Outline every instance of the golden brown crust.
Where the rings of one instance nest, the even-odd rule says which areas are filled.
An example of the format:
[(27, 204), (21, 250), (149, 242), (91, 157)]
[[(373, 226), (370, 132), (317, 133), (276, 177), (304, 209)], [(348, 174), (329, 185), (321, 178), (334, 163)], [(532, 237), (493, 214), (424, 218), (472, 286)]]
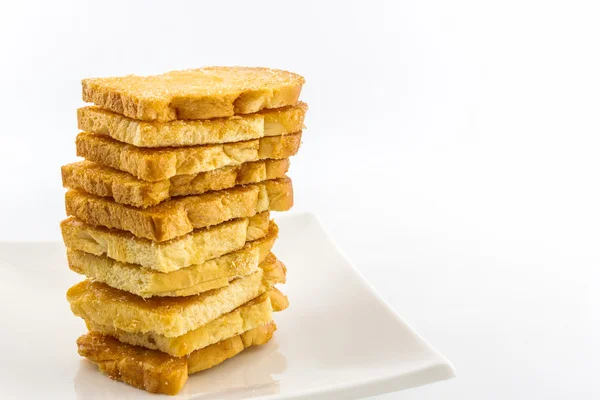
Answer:
[(112, 337), (90, 332), (78, 338), (77, 343), (79, 355), (87, 358), (98, 366), (100, 370), (110, 378), (153, 393), (161, 393), (175, 395), (181, 390), (188, 378), (188, 366), (186, 358), (177, 358), (155, 350), (149, 350), (141, 347), (125, 345)]
[(305, 103), (299, 102), (298, 104), (281, 108), (264, 110), (254, 114), (205, 120), (180, 120), (161, 123), (156, 121), (150, 122), (136, 120), (113, 112), (96, 107), (85, 107), (78, 110), (78, 126), (80, 130), (109, 136), (118, 141), (141, 147), (171, 147), (188, 146), (245, 141), (270, 136), (278, 136), (301, 131), (304, 127), (303, 123), (307, 107)]
[(193, 174), (210, 171), (229, 166), (236, 166), (246, 162), (250, 162), (267, 159), (285, 159), (296, 154), (300, 146), (301, 140), (301, 132), (280, 136), (268, 137), (240, 142), (199, 146), (168, 148), (142, 148), (119, 142), (106, 136), (85, 132), (81, 132), (76, 139), (77, 155), (91, 161), (129, 173), (142, 180), (155, 182), (168, 179), (178, 175)]
[(173, 176), (170, 180), (169, 192), (170, 196), (182, 196), (198, 194), (230, 188), (239, 185), (243, 185), (281, 178), (285, 177), (291, 163), (288, 158), (275, 160), (271, 159), (267, 160), (262, 160), (254, 162), (244, 163), (239, 166), (227, 167), (215, 170), (197, 174), (189, 174)]
[(241, 336), (243, 342), (245, 347), (258, 346), (265, 344), (272, 338), (273, 334), (277, 328), (274, 322), (263, 325), (260, 327), (244, 332)]
[(157, 204), (169, 198), (170, 180), (165, 180), (154, 182), (143, 181), (127, 173), (99, 164), (88, 161), (82, 161), (65, 165), (61, 167), (63, 185), (65, 188), (78, 189), (97, 196), (113, 198), (116, 202), (144, 208)]
[(123, 343), (112, 337), (93, 332), (86, 333), (77, 340), (78, 351), (81, 356), (85, 357), (98, 366), (100, 370), (110, 378), (150, 392), (174, 395), (180, 391), (187, 380), (189, 374), (208, 369), (238, 354), (247, 347), (265, 344), (271, 339), (276, 328), (274, 321), (193, 352), (188, 357), (174, 357), (156, 350), (151, 350)]
[(293, 206), (293, 190), (290, 178), (283, 178), (199, 195), (176, 198), (145, 209), (136, 208), (117, 203), (111, 200), (94, 196), (78, 190), (71, 190), (66, 193), (66, 214), (74, 216), (92, 225), (98, 225), (128, 231), (139, 237), (161, 242), (172, 239), (198, 229), (218, 224), (232, 219), (249, 217), (266, 210), (277, 211), (286, 211)]
[(241, 249), (210, 260), (168, 273), (159, 272), (134, 264), (119, 262), (105, 256), (97, 256), (81, 251), (71, 249), (67, 251), (69, 267), (73, 271), (84, 275), (92, 280), (105, 283), (114, 288), (126, 291), (144, 298), (149, 298), (154, 296), (173, 297), (188, 296), (227, 286), (232, 280), (252, 274), (257, 271), (260, 264), (266, 259), (274, 244), (276, 237), (276, 227), (268, 236), (248, 243)]
[(230, 342), (222, 341), (214, 345), (215, 347), (207, 351), (211, 346), (194, 352), (187, 356), (188, 364), (188, 373), (190, 374), (202, 371), (211, 368), (232, 357), (246, 348), (253, 346), (259, 346), (265, 344), (272, 339), (273, 335), (277, 328), (274, 321), (256, 328), (252, 329), (230, 340)]
[(103, 283), (86, 280), (75, 285), (68, 290), (67, 297), (73, 313), (87, 320), (91, 320), (99, 324), (112, 326), (127, 332), (152, 332), (169, 337), (180, 336), (191, 330), (196, 329), (268, 291), (276, 284), (285, 282), (286, 270), (284, 265), (270, 254), (260, 266), (260, 270), (248, 276), (232, 281), (228, 286), (191, 296), (183, 297), (154, 297), (147, 299), (113, 288)]
[(141, 180), (128, 173), (89, 161), (82, 161), (62, 166), (62, 178), (64, 188), (79, 189), (96, 196), (113, 198), (116, 202), (143, 208), (155, 205), (174, 196), (192, 195), (231, 188), (237, 185), (255, 183), (284, 177), (289, 168), (289, 158), (278, 160), (261, 160), (253, 162), (244, 163), (237, 166), (230, 166), (196, 174), (177, 175), (167, 180), (152, 182)]
[(266, 324), (272, 320), (272, 308), (269, 295), (265, 293), (230, 312), (221, 316), (205, 325), (180, 336), (171, 338), (152, 333), (136, 333), (126, 332), (111, 326), (98, 324), (90, 320), (86, 320), (86, 324), (89, 330), (115, 337), (121, 342), (150, 349), (159, 350), (175, 357), (181, 357), (220, 341)]
[(272, 305), (273, 311), (278, 312), (285, 310), (289, 307), (289, 302), (288, 297), (276, 288), (274, 286), (268, 293)]
[(254, 113), (266, 108), (277, 108), (296, 104), (305, 80), (301, 76), (287, 71), (263, 68), (235, 67), (208, 67), (206, 68), (175, 71), (159, 75), (142, 77), (133, 75), (121, 77), (85, 79), (82, 82), (82, 94), (83, 100), (128, 117), (145, 121), (169, 121), (179, 119), (204, 119)]
[(269, 212), (263, 212), (252, 217), (236, 219), (206, 228), (199, 229), (175, 239), (159, 243), (147, 239), (139, 238), (129, 232), (97, 226), (90, 225), (74, 217), (70, 217), (61, 222), (61, 229), (64, 242), (67, 248), (78, 250), (98, 256), (105, 255), (119, 262), (135, 264), (164, 273), (172, 272), (196, 264), (201, 264), (209, 260), (240, 249), (249, 241), (255, 241), (266, 236), (277, 237), (278, 229), (274, 222), (269, 222)]

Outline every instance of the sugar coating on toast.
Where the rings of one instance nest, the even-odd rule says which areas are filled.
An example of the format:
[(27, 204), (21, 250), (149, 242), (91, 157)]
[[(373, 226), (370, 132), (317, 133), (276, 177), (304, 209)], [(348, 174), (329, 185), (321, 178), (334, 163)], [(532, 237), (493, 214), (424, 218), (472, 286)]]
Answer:
[(89, 330), (112, 336), (124, 343), (162, 351), (174, 357), (181, 357), (220, 341), (268, 323), (272, 320), (272, 307), (269, 294), (265, 293), (246, 303), (232, 311), (219, 317), (205, 325), (178, 337), (167, 337), (153, 333), (136, 333), (126, 332), (111, 326), (98, 324), (92, 321), (86, 321)]
[(179, 119), (204, 119), (254, 113), (266, 108), (279, 108), (297, 103), (304, 81), (300, 75), (281, 70), (251, 67), (209, 67), (203, 68), (169, 72), (164, 74), (151, 76), (135, 76), (83, 79), (82, 84), (82, 96), (84, 101), (93, 103), (101, 107), (135, 119), (149, 121), (169, 121)]
[(231, 188), (237, 185), (255, 183), (284, 177), (290, 166), (289, 158), (274, 160), (261, 160), (253, 162), (243, 163), (237, 166), (230, 166), (196, 174), (177, 175), (167, 180), (152, 182), (141, 180), (128, 173), (100, 164), (88, 161), (82, 161), (62, 166), (62, 174), (63, 186), (67, 188), (79, 189), (91, 194), (102, 197), (109, 197), (119, 203), (145, 208), (158, 204), (174, 196), (192, 195)]
[(284, 211), (290, 209), (293, 204), (293, 190), (290, 178), (282, 178), (199, 195), (175, 198), (145, 209), (136, 208), (117, 203), (109, 199), (94, 196), (79, 190), (70, 190), (65, 194), (66, 212), (89, 224), (128, 231), (136, 236), (159, 242), (166, 241), (189, 233), (196, 229), (207, 227), (237, 218), (250, 217), (264, 211)]
[(183, 297), (154, 297), (147, 299), (113, 288), (103, 283), (86, 280), (68, 289), (67, 296), (72, 312), (76, 315), (103, 325), (108, 325), (129, 332), (152, 332), (169, 337), (180, 336), (191, 330), (196, 329), (268, 291), (276, 284), (285, 282), (286, 269), (284, 265), (271, 254), (260, 266), (259, 271), (245, 277), (232, 281), (228, 286), (191, 296)]
[(304, 127), (304, 119), (307, 108), (305, 103), (300, 102), (295, 105), (281, 108), (264, 110), (254, 114), (204, 120), (192, 120), (163, 122), (149, 122), (136, 120), (114, 112), (96, 107), (83, 107), (78, 110), (78, 126), (80, 130), (109, 136), (118, 141), (141, 147), (172, 147), (224, 143), (244, 141), (270, 136), (278, 136), (301, 131)]
[(135, 264), (164, 273), (172, 272), (196, 264), (201, 264), (209, 260), (240, 249), (248, 242), (260, 239), (266, 236), (276, 237), (278, 232), (277, 224), (269, 222), (269, 211), (246, 218), (240, 218), (209, 227), (195, 230), (178, 238), (159, 243), (154, 242), (148, 239), (139, 238), (129, 232), (92, 225), (86, 223), (74, 217), (70, 217), (60, 223), (64, 243), (68, 249), (78, 250), (98, 256), (105, 255), (114, 260), (121, 262)]
[(240, 142), (187, 147), (163, 148), (142, 148), (119, 142), (106, 136), (87, 132), (80, 132), (76, 139), (76, 145), (77, 155), (91, 161), (129, 173), (142, 180), (154, 182), (168, 179), (178, 175), (193, 174), (210, 171), (228, 166), (235, 166), (243, 163), (267, 159), (285, 159), (296, 154), (300, 146), (301, 140), (301, 132), (280, 136), (274, 136)]
[(149, 392), (175, 395), (182, 389), (187, 380), (188, 375), (208, 369), (238, 354), (248, 347), (261, 345), (267, 343), (271, 339), (276, 328), (275, 322), (271, 322), (193, 352), (185, 357), (173, 357), (160, 351), (148, 349), (123, 343), (112, 337), (95, 332), (90, 332), (77, 339), (78, 353), (98, 366), (99, 370), (112, 379), (117, 380)]
[(231, 281), (251, 274), (257, 271), (260, 265), (268, 256), (275, 242), (275, 234), (248, 243), (241, 249), (207, 261), (201, 264), (196, 264), (168, 273), (159, 272), (133, 264), (119, 262), (105, 256), (97, 256), (77, 250), (68, 249), (67, 253), (69, 266), (72, 270), (85, 276), (95, 281), (103, 282), (112, 287), (132, 293), (144, 298), (149, 298), (155, 296), (168, 296), (173, 297), (188, 296), (227, 286)]

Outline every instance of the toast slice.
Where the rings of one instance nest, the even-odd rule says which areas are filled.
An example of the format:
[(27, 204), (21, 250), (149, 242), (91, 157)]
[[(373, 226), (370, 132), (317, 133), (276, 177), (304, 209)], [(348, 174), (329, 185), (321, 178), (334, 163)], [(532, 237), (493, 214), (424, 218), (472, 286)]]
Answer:
[(144, 298), (149, 298), (154, 296), (171, 297), (188, 296), (227, 286), (235, 279), (250, 275), (258, 270), (260, 265), (268, 256), (274, 244), (276, 237), (272, 235), (250, 242), (240, 250), (207, 261), (201, 264), (197, 264), (168, 273), (159, 272), (145, 268), (135, 264), (121, 263), (105, 256), (97, 256), (77, 250), (67, 249), (69, 268), (75, 272), (82, 274), (95, 281), (102, 282), (114, 288), (132, 293)]
[(268, 323), (272, 320), (272, 307), (269, 295), (265, 293), (260, 296), (199, 328), (188, 332), (182, 336), (170, 338), (152, 333), (130, 333), (105, 325), (98, 324), (92, 321), (85, 321), (89, 330), (111, 336), (124, 343), (161, 351), (175, 357), (181, 357), (220, 341)]
[(246, 218), (268, 210), (275, 211), (286, 211), (293, 206), (293, 190), (290, 178), (283, 178), (199, 195), (175, 198), (145, 209), (137, 208), (120, 204), (108, 199), (95, 196), (76, 189), (70, 190), (65, 194), (66, 213), (92, 225), (96, 225), (128, 231), (138, 237), (160, 242), (166, 241), (189, 233), (196, 229), (204, 228), (237, 218)]
[(233, 220), (207, 228), (195, 230), (188, 234), (166, 242), (157, 243), (147, 239), (139, 238), (128, 232), (91, 225), (83, 222), (72, 216), (61, 222), (61, 229), (64, 242), (67, 248), (92, 254), (98, 256), (105, 255), (114, 260), (126, 263), (137, 264), (153, 270), (165, 273), (172, 272), (196, 264), (201, 264), (209, 260), (240, 249), (248, 242), (263, 238), (268, 235), (276, 237), (278, 233), (278, 229), (275, 223), (269, 223), (269, 212), (263, 212), (252, 217)]
[(90, 332), (77, 339), (78, 353), (98, 366), (99, 370), (110, 378), (150, 392), (174, 395), (178, 393), (186, 383), (188, 375), (208, 369), (219, 364), (227, 359), (235, 356), (248, 347), (261, 345), (267, 343), (272, 337), (276, 329), (274, 321), (193, 352), (186, 357), (173, 357), (157, 350), (151, 350), (123, 343), (112, 337), (95, 332)]
[(96, 107), (83, 107), (78, 110), (78, 126), (80, 130), (109, 136), (118, 141), (141, 147), (174, 147), (237, 142), (271, 136), (278, 136), (301, 131), (304, 127), (304, 118), (308, 106), (304, 103), (300, 102), (295, 105), (281, 108), (264, 110), (254, 114), (205, 120), (192, 120), (163, 122), (149, 122), (136, 120), (113, 112)]
[(230, 166), (196, 174), (178, 175), (166, 180), (151, 182), (138, 179), (130, 174), (99, 164), (88, 161), (82, 161), (62, 166), (62, 174), (63, 186), (67, 188), (79, 189), (97, 196), (114, 198), (115, 202), (143, 208), (155, 205), (174, 196), (192, 195), (231, 188), (237, 185), (255, 183), (284, 177), (290, 166), (289, 158), (278, 160), (263, 160), (241, 164), (237, 166)]
[(142, 180), (154, 182), (168, 179), (178, 175), (195, 174), (210, 171), (228, 166), (236, 166), (243, 163), (267, 159), (285, 159), (296, 154), (300, 146), (301, 138), (301, 133), (295, 133), (282, 136), (267, 137), (240, 142), (199, 146), (170, 148), (142, 148), (119, 142), (106, 136), (85, 132), (81, 132), (76, 139), (76, 145), (77, 155), (91, 161), (129, 173)]
[(205, 119), (257, 112), (265, 108), (277, 108), (296, 104), (305, 81), (301, 76), (287, 71), (263, 68), (237, 67), (207, 67), (205, 68), (175, 71), (153, 76), (136, 76), (84, 79), (82, 83), (82, 97), (85, 102), (91, 102), (101, 107), (134, 119), (149, 121), (153, 120), (168, 121), (179, 119)]
[(147, 299), (113, 288), (103, 283), (86, 280), (68, 289), (67, 296), (72, 312), (76, 315), (99, 324), (111, 326), (127, 332), (151, 332), (169, 337), (181, 336), (187, 332), (198, 328), (268, 291), (276, 284), (285, 282), (286, 269), (284, 265), (271, 254), (261, 265), (259, 271), (245, 277), (232, 281), (228, 286), (191, 296), (183, 297), (155, 297)]

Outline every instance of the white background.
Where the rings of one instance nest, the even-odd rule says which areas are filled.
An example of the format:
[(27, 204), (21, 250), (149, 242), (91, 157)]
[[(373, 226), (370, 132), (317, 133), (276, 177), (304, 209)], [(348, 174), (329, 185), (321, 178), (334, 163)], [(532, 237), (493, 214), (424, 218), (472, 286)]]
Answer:
[(315, 211), (339, 244), (367, 278), (411, 325), (455, 364), (458, 379), (383, 397), (409, 399), (599, 398), (596, 361), (600, 356), (599, 270), (600, 216), (600, 23), (596, 1), (494, 1), (237, 2), (123, 1), (46, 1), (2, 2), (0, 9), (0, 175), (0, 240), (19, 241), (60, 240), (58, 225), (64, 214), (59, 166), (75, 160), (76, 108), (80, 106), (80, 80), (85, 77), (151, 73), (207, 65), (259, 65), (288, 69), (304, 75), (307, 81), (302, 97), (310, 106), (301, 152), (292, 162), (297, 211)]

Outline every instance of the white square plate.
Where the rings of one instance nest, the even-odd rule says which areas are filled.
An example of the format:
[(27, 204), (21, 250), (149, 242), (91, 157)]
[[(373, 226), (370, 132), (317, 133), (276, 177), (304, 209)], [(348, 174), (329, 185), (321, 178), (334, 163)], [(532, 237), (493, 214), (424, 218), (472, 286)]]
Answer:
[[(390, 392), (451, 378), (455, 375), (452, 365), (407, 325), (379, 296), (340, 252), (324, 231), (316, 217), (310, 214), (290, 214), (276, 217), (281, 233), (273, 252), (288, 266), (288, 283), (281, 288), (290, 298), (290, 308), (274, 316), (279, 329), (273, 340), (266, 345), (248, 350), (210, 370), (191, 376), (178, 398), (227, 399), (256, 398), (266, 399), (319, 398), (356, 398)], [(0, 298), (3, 326), (1, 332), (0, 390), (5, 398), (150, 399), (158, 397), (108, 379), (99, 373), (94, 366), (77, 355), (75, 341), (85, 330), (83, 322), (71, 314), (65, 296), (66, 289), (81, 278), (67, 269), (63, 245), (58, 243), (0, 243)]]

